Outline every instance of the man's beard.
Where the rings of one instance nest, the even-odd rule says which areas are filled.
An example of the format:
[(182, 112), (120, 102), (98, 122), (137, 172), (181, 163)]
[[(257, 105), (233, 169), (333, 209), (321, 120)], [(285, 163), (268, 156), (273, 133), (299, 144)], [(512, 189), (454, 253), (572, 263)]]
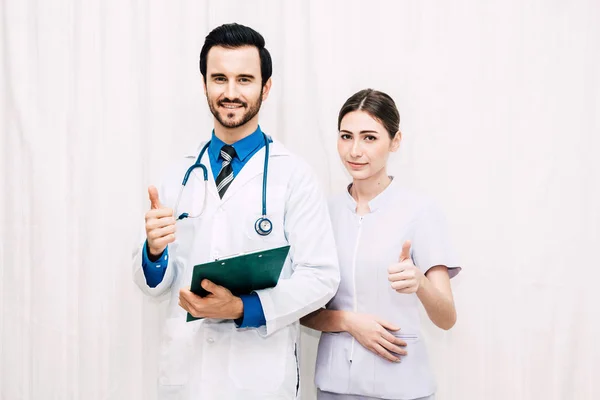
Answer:
[[(216, 108), (208, 98), (208, 93), (207, 98), (210, 110), (213, 115), (222, 126), (232, 129), (242, 126), (255, 117), (261, 108), (263, 91), (262, 88), (259, 96), (255, 103), (251, 103), (250, 108), (247, 103), (237, 99), (233, 99), (224, 98), (221, 100), (217, 101), (217, 106)], [(225, 119), (221, 116), (217, 107), (220, 107), (222, 103), (239, 104), (246, 110), (239, 121), (232, 120), (234, 113), (228, 113)]]

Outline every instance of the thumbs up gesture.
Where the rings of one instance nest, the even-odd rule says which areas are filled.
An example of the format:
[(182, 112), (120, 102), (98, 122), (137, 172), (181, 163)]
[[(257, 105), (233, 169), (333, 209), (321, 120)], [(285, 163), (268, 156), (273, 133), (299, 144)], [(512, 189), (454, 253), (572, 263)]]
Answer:
[(398, 262), (393, 264), (388, 267), (388, 279), (391, 283), (391, 287), (399, 293), (407, 294), (416, 293), (421, 285), (424, 278), (425, 277), (421, 270), (416, 267), (412, 261), (410, 256), (411, 242), (406, 240), (402, 246), (402, 250)]
[(160, 202), (156, 187), (150, 185), (148, 192), (151, 205), (151, 209), (145, 214), (145, 226), (147, 238), (147, 244), (150, 255), (156, 257), (160, 257), (169, 243), (172, 243), (175, 239), (175, 235), (176, 227), (172, 209), (163, 206)]

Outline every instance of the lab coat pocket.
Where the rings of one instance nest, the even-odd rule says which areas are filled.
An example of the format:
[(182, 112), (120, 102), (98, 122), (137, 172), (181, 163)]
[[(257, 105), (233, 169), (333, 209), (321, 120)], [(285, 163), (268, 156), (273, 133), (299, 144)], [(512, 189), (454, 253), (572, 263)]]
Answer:
[(270, 244), (277, 243), (283, 245), (287, 243), (284, 232), (285, 191), (285, 190), (276, 186), (268, 190), (267, 213), (266, 217), (270, 220), (272, 227), (272, 232), (266, 235), (262, 235), (257, 232), (257, 222), (262, 218), (261, 208), (249, 203), (246, 207), (253, 207), (247, 213), (247, 217), (244, 224), (245, 234), (246, 238), (257, 248), (264, 248), (259, 245), (266, 243)]
[(265, 393), (277, 391), (282, 385), (284, 380), (288, 358), (293, 357), (293, 345), (288, 344), (289, 333), (287, 329), (283, 329), (267, 337), (260, 336), (255, 328), (245, 330), (239, 330), (233, 334), (229, 356), (229, 376), (236, 386), (241, 389), (251, 391), (257, 391)]
[(185, 319), (181, 318), (170, 318), (166, 320), (160, 354), (159, 382), (160, 386), (171, 386), (184, 385), (188, 382), (190, 365), (190, 355), (192, 352), (192, 344), (190, 327), (185, 325)]

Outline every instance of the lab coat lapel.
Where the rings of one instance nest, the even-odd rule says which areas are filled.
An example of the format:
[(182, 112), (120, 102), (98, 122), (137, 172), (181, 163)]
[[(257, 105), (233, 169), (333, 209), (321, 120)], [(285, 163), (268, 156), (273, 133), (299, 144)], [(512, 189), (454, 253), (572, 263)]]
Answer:
[[(220, 200), (217, 190), (216, 186), (213, 172), (211, 166), (211, 164), (207, 150), (203, 156), (201, 162), (207, 168), (208, 186), (208, 195)], [(196, 183), (203, 185), (204, 183), (204, 176), (202, 168), (196, 168), (193, 172), (194, 177), (197, 181)], [(196, 159), (199, 153), (206, 143), (202, 143), (192, 162), (193, 163)]]
[(248, 160), (244, 166), (234, 179), (225, 193), (222, 202), (225, 202), (239, 191), (249, 182), (258, 175), (262, 175), (264, 167), (265, 149), (264, 147), (258, 151)]
[[(208, 187), (209, 195), (222, 202), (225, 202), (241, 189), (249, 182), (258, 175), (262, 175), (264, 168), (265, 148), (263, 147), (251, 157), (234, 179), (227, 190), (222, 200), (218, 193), (208, 154), (205, 153), (202, 158), (202, 164), (206, 166), (208, 174)], [(281, 146), (276, 140), (269, 144), (269, 159), (279, 156), (289, 155), (286, 149)], [(204, 183), (203, 172), (201, 168), (197, 168), (192, 172), (195, 178), (200, 184)], [(206, 143), (202, 143), (193, 159), (190, 161), (193, 163), (195, 159), (205, 144)]]

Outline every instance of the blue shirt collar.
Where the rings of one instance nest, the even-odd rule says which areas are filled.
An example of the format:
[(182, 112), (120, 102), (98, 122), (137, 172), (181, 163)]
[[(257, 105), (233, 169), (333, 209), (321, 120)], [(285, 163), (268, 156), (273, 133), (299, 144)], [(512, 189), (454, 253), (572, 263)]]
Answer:
[[(254, 132), (248, 136), (232, 144), (232, 145), (236, 151), (236, 156), (240, 161), (245, 162), (247, 157), (255, 151), (259, 147), (264, 144), (263, 133), (259, 125)], [(210, 144), (208, 150), (209, 154), (216, 160), (218, 160), (220, 156), (220, 150), (226, 144), (216, 136), (213, 129)]]

